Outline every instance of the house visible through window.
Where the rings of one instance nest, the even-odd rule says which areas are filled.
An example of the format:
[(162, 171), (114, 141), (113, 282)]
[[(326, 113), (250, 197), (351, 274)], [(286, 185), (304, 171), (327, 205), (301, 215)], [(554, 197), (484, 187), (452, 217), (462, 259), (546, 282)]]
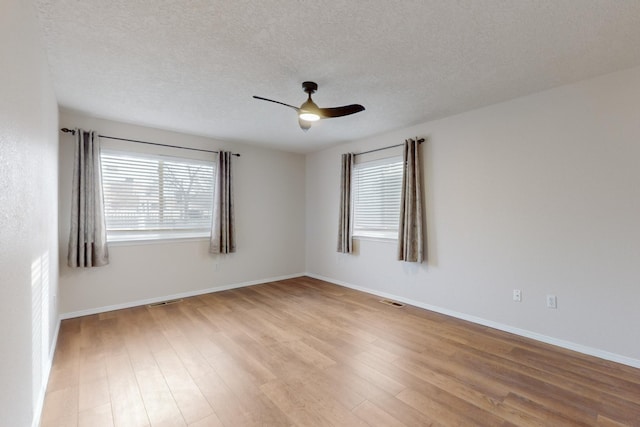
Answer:
[(352, 180), (353, 208), (353, 225), (352, 232), (354, 237), (367, 237), (396, 239), (398, 230), (403, 167), (402, 158), (394, 157), (370, 162), (365, 162), (354, 165)]
[(134, 153), (103, 150), (101, 154), (105, 211), (108, 241), (145, 240), (176, 238), (205, 237), (210, 235), (213, 200), (215, 162)]

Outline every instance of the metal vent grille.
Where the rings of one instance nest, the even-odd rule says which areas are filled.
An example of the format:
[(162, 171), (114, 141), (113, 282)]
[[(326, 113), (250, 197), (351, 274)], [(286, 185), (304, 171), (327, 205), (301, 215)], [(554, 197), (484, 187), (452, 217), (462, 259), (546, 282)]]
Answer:
[(182, 299), (173, 299), (175, 300), (171, 300), (160, 302), (149, 304), (148, 303), (147, 307), (155, 307), (164, 306), (181, 302), (184, 300)]
[(404, 307), (404, 304), (395, 301), (389, 300), (380, 300), (379, 302), (384, 304), (392, 306), (398, 308)]

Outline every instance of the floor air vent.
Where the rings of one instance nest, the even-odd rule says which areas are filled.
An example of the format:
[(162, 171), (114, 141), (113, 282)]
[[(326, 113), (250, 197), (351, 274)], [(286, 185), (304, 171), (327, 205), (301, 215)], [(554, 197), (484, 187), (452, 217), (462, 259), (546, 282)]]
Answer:
[(171, 300), (155, 303), (149, 304), (146, 306), (151, 307), (155, 307), (164, 306), (181, 302), (184, 299), (177, 299), (173, 300)]
[(404, 307), (404, 304), (395, 301), (389, 300), (380, 300), (379, 302), (384, 304), (399, 308)]

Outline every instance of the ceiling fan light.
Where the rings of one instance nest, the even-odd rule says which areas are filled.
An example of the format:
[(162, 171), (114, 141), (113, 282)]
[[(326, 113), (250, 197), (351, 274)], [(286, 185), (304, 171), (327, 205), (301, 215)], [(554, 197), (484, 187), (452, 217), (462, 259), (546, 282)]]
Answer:
[(311, 122), (305, 121), (299, 118), (298, 120), (300, 128), (305, 132), (306, 132), (311, 128), (312, 124)]
[(301, 111), (299, 115), (299, 119), (309, 122), (314, 122), (319, 120), (320, 118), (321, 117), (317, 114), (311, 112)]
[(309, 122), (313, 122), (317, 121), (321, 118), (320, 111), (318, 107), (311, 99), (311, 95), (309, 92), (309, 97), (307, 101), (302, 104), (299, 110), (299, 119)]

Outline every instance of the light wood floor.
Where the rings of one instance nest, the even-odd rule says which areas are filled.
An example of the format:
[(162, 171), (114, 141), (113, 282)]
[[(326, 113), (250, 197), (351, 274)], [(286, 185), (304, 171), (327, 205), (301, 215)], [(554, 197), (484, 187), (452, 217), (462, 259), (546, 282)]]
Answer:
[(565, 425), (640, 426), (640, 370), (578, 354), (413, 307), (395, 308), (380, 303), (378, 298), (306, 277), (189, 298), (176, 304), (159, 307), (140, 307), (63, 321), (42, 417), (42, 427), (85, 426), (385, 426), (561, 426)]

